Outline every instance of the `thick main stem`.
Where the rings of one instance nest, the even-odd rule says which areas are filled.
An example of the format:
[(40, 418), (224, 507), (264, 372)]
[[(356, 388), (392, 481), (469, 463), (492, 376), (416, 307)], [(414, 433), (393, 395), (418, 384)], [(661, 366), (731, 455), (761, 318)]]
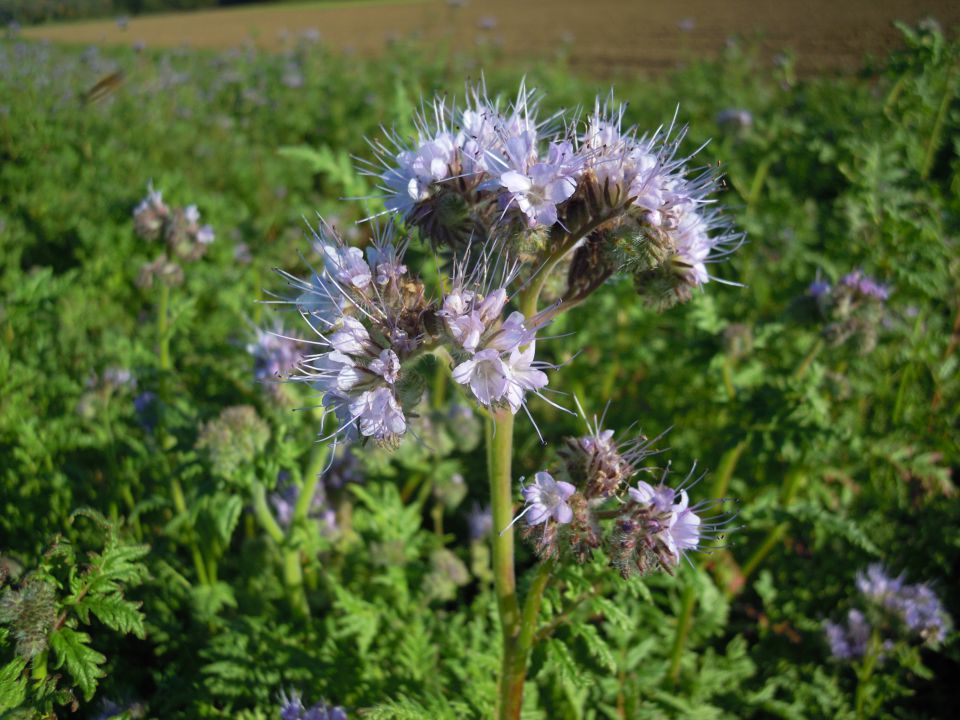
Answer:
[(522, 677), (518, 686), (514, 676), (515, 656), (520, 629), (519, 603), (517, 598), (514, 559), (514, 530), (510, 525), (513, 513), (511, 468), (514, 418), (510, 410), (501, 408), (492, 413), (492, 418), (487, 424), (486, 434), (487, 454), (494, 530), (493, 537), (493, 571), (503, 645), (497, 708), (499, 718), (519, 718), (519, 703), (522, 698)]

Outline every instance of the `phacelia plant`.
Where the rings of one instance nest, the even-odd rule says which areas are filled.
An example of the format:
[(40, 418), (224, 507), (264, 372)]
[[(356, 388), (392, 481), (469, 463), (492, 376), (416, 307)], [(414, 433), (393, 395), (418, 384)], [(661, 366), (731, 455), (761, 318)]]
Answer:
[[(413, 140), (394, 134), (372, 143), (376, 158), (365, 170), (378, 181), (385, 209), (376, 215), (375, 240), (364, 250), (350, 245), (336, 228), (322, 221), (314, 232), (314, 249), (321, 259), (306, 280), (284, 273), (293, 291), (287, 300), (303, 318), (305, 352), (289, 378), (317, 391), (325, 420), (320, 439), (396, 448), (405, 436), (413, 435), (428, 381), (424, 371), (440, 366), (486, 419), (492, 515), (470, 521), (476, 538), (492, 528), (494, 577), (504, 643), (497, 713), (504, 718), (519, 718), (524, 679), (540, 597), (558, 563), (584, 563), (601, 551), (622, 575), (674, 570), (683, 558), (722, 530), (723, 519), (706, 504), (689, 504), (689, 478), (678, 486), (668, 484), (669, 468), (645, 481), (650, 445), (644, 437), (619, 444), (596, 422), (589, 435), (564, 441), (557, 469), (537, 473), (521, 490), (524, 507), (514, 519), (514, 480), (511, 469), (514, 416), (522, 410), (533, 421), (532, 398), (566, 409), (551, 384), (555, 365), (538, 355), (538, 335), (555, 318), (584, 301), (614, 275), (628, 275), (642, 300), (659, 311), (685, 301), (712, 281), (725, 282), (710, 270), (743, 242), (713, 199), (720, 182), (714, 170), (694, 167), (680, 149), (686, 131), (673, 123), (645, 135), (624, 123), (625, 107), (597, 101), (592, 112), (540, 117), (538, 94), (522, 85), (513, 103), (489, 99), (483, 87), (469, 88), (463, 107), (438, 98), (418, 116)], [(515, 579), (513, 533), (518, 520), (542, 563), (521, 610)], [(407, 257), (408, 246), (419, 238), (437, 255), (440, 286), (421, 277)], [(275, 355), (262, 337), (253, 351), (258, 358)], [(460, 576), (443, 562), (448, 579)]]

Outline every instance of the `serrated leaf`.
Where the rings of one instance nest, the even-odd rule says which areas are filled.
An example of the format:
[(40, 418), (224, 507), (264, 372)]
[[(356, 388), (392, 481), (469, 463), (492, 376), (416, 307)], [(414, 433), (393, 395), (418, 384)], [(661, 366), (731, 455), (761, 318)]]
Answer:
[(232, 587), (224, 582), (217, 582), (210, 585), (203, 585), (192, 588), (191, 593), (192, 602), (196, 612), (200, 617), (210, 617), (215, 616), (225, 607), (237, 607), (237, 602)]
[(19, 707), (26, 698), (27, 678), (23, 674), (27, 661), (21, 657), (16, 657), (0, 669), (0, 713)]
[(117, 593), (86, 598), (75, 608), (82, 621), (87, 622), (87, 615), (92, 612), (99, 620), (109, 627), (125, 634), (131, 632), (141, 639), (146, 636), (143, 623), (144, 617), (140, 610), (141, 603), (127, 600)]
[(629, 632), (634, 628), (634, 622), (629, 615), (608, 598), (600, 596), (593, 599), (592, 603), (596, 611), (602, 613), (606, 618), (610, 622), (622, 631)]
[(229, 496), (218, 508), (216, 512), (215, 519), (216, 527), (219, 534), (224, 543), (228, 544), (233, 533), (239, 521), (243, 507), (243, 501), (237, 496)]
[(57, 669), (65, 665), (81, 690), (86, 701), (91, 699), (97, 687), (97, 679), (104, 676), (101, 665), (106, 661), (106, 657), (89, 646), (90, 638), (88, 634), (74, 630), (68, 627), (64, 627), (50, 635), (50, 643), (58, 659)]
[(591, 655), (605, 666), (609, 671), (614, 672), (617, 670), (617, 663), (612, 651), (601, 636), (596, 626), (591, 623), (581, 623), (573, 626), (574, 634), (584, 640)]

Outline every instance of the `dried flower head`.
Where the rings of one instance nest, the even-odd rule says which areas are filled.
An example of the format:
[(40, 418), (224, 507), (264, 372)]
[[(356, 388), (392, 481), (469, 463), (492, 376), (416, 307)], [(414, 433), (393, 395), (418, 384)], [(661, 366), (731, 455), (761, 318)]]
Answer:
[(56, 619), (56, 597), (54, 587), (48, 580), (36, 575), (29, 575), (18, 589), (6, 588), (0, 596), (0, 623), (10, 626), (12, 636), (15, 641), (15, 651), (19, 656), (30, 659), (40, 654), (47, 648), (49, 635)]

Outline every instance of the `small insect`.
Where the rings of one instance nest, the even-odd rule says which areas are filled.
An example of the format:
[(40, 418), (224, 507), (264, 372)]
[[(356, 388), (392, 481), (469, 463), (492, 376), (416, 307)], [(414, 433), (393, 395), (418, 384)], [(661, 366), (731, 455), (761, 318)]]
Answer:
[(121, 87), (125, 80), (125, 75), (123, 71), (116, 71), (102, 78), (82, 95), (82, 101), (85, 105), (102, 100), (114, 92)]

